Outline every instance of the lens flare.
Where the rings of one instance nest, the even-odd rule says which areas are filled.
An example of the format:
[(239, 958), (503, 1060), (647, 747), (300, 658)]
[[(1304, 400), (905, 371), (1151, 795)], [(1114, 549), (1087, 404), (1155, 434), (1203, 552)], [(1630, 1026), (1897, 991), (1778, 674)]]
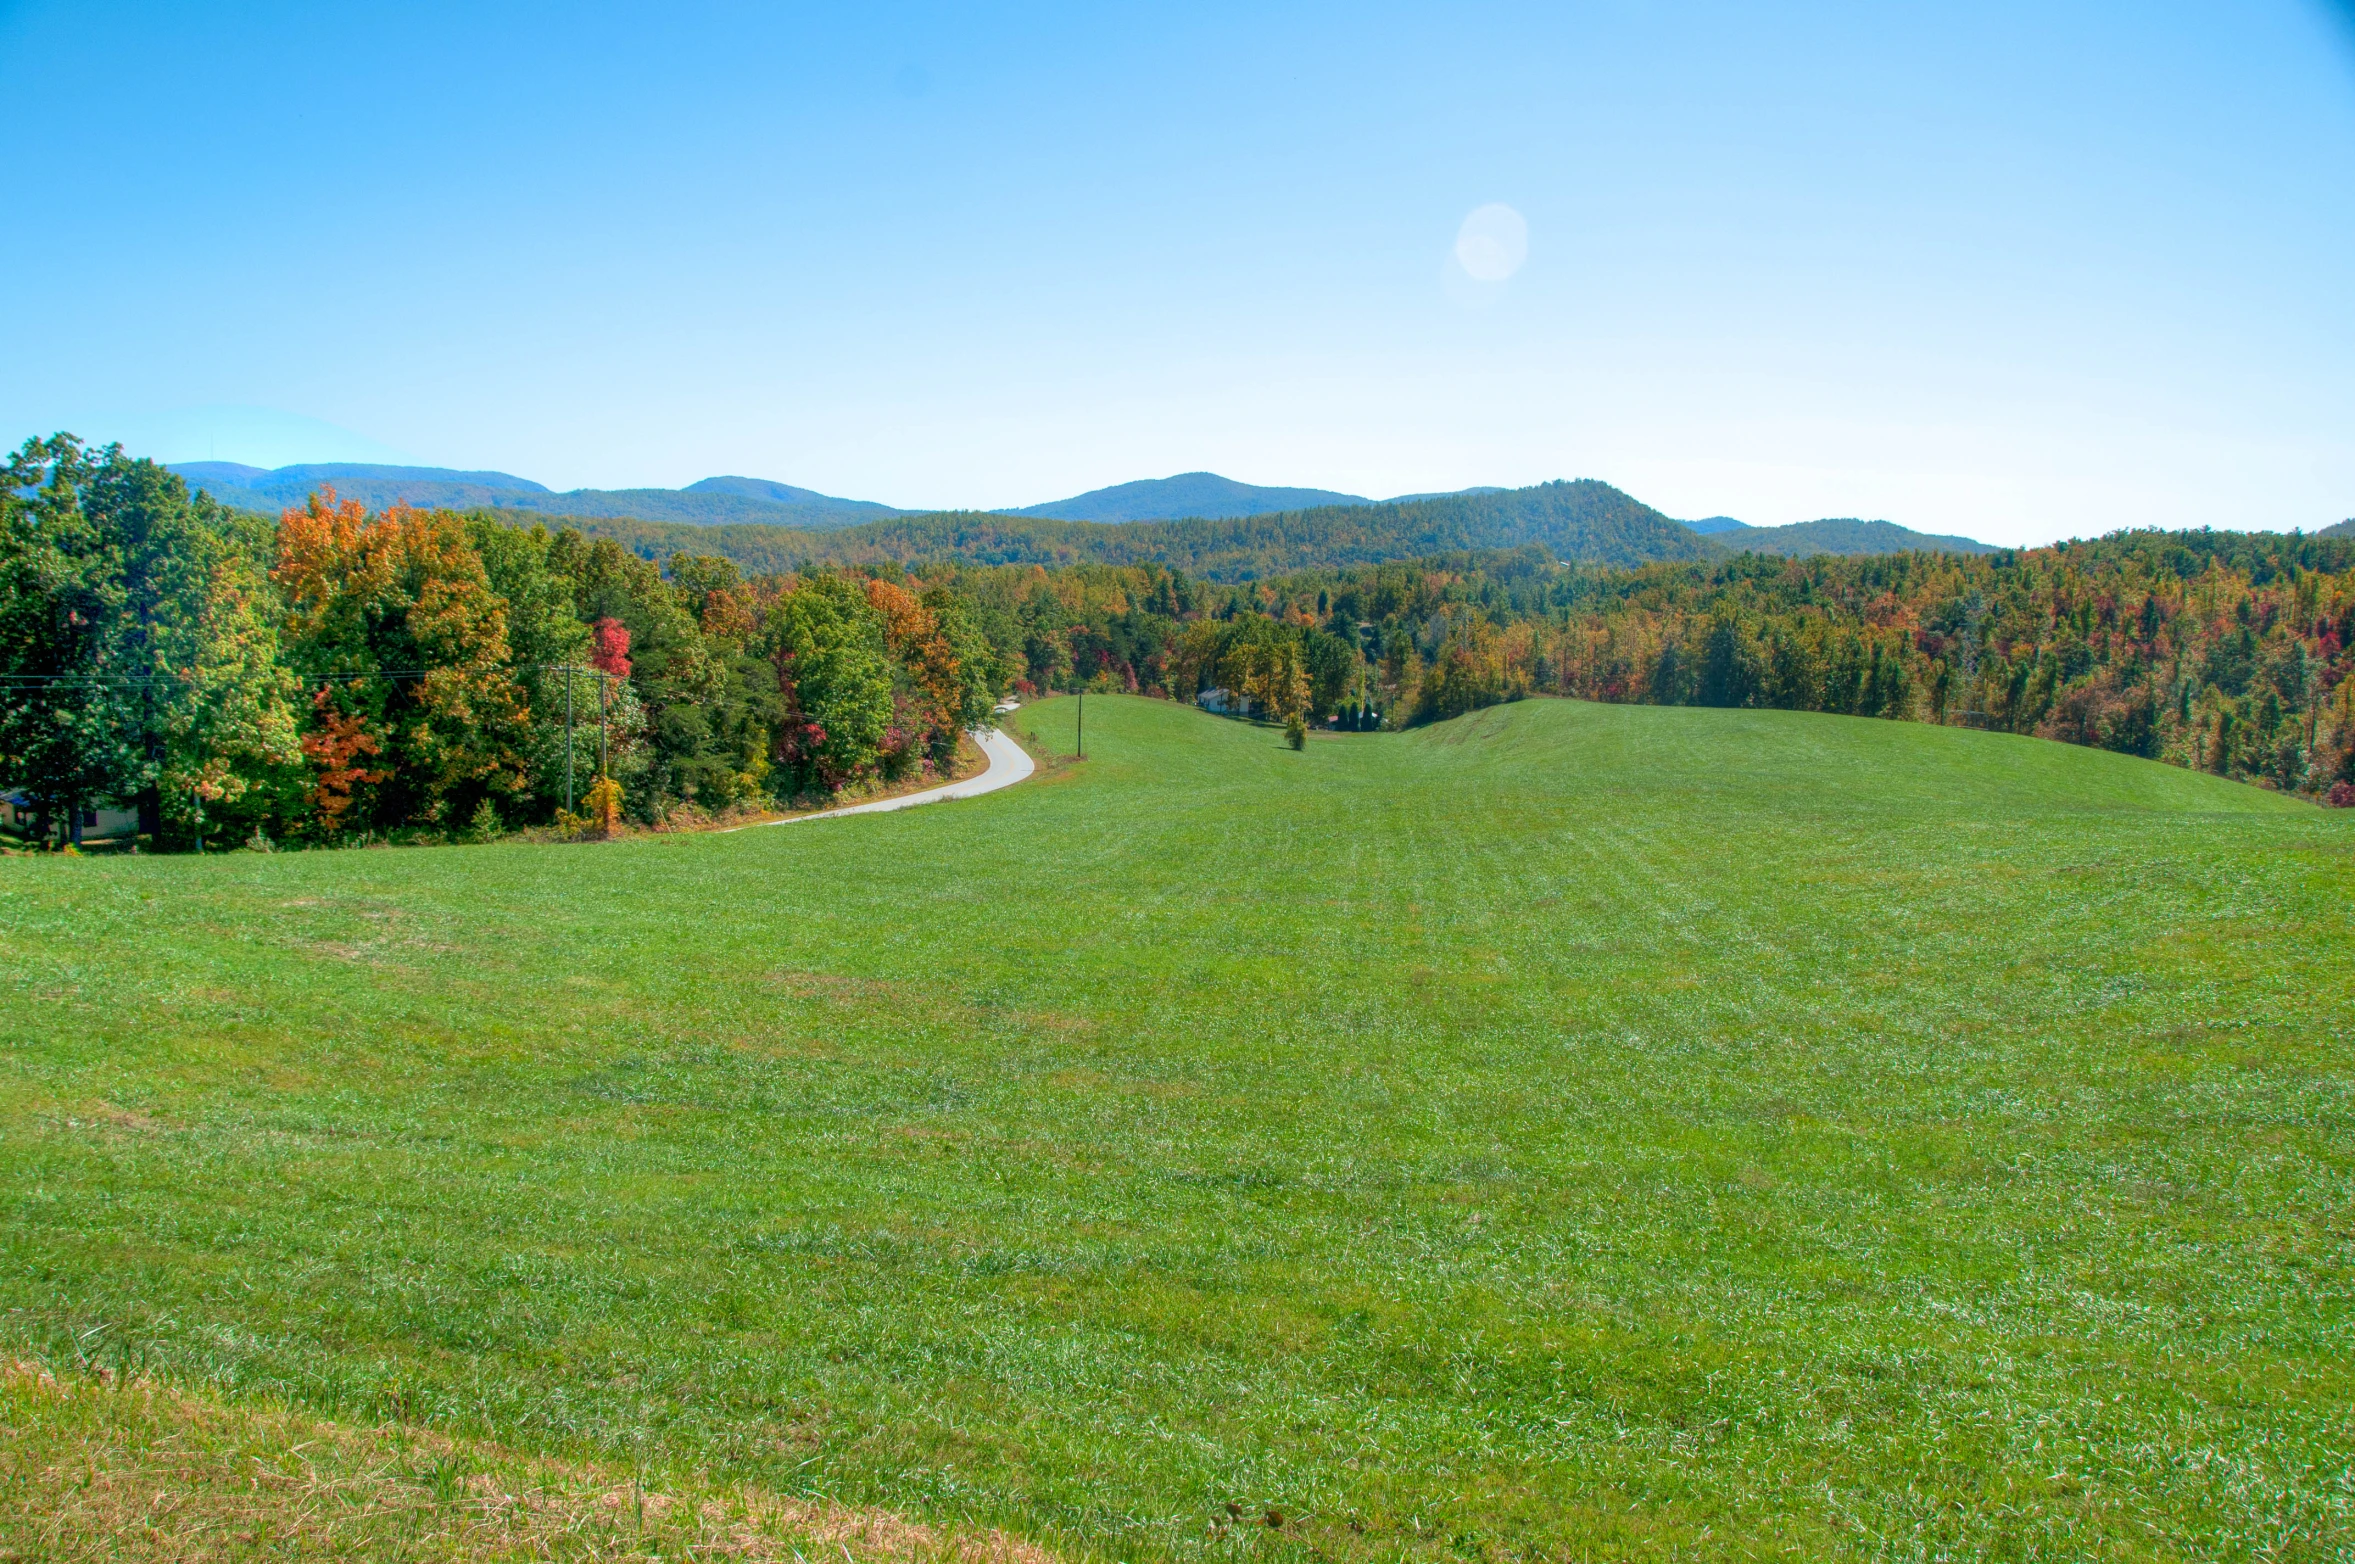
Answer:
[(1455, 242), (1455, 255), (1466, 274), (1479, 281), (1492, 283), (1506, 281), (1518, 271), (1527, 259), (1528, 233), (1526, 221), (1518, 211), (1506, 204), (1492, 203), (1478, 207), (1464, 219)]

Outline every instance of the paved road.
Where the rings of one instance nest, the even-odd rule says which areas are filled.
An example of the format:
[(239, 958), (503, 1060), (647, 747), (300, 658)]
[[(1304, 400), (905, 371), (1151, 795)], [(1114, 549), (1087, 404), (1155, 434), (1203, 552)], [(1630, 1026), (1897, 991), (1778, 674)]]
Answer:
[(977, 776), (920, 792), (735, 828), (739, 830), (858, 814), (888, 812), (934, 802), (974, 797), (1008, 787), (1029, 777), (1036, 768), (1031, 758), (1011, 737), (999, 729), (973, 729), (968, 732), (990, 761), (986, 771)]

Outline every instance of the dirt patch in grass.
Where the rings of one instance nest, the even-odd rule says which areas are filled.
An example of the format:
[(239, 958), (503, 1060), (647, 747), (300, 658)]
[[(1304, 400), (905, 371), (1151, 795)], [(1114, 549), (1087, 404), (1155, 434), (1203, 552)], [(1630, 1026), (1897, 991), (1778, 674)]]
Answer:
[(797, 998), (832, 1000), (847, 1003), (867, 1003), (892, 998), (911, 997), (907, 985), (895, 981), (867, 979), (848, 975), (808, 970), (781, 969), (764, 974), (765, 982)]
[(355, 1430), (274, 1407), (242, 1407), (155, 1383), (65, 1375), (23, 1362), (0, 1365), (0, 1559), (12, 1564), (166, 1560), (194, 1563), (360, 1558), (454, 1564), (550, 1559), (787, 1561), (841, 1555), (853, 1560), (934, 1560), (959, 1564), (1052, 1564), (1053, 1555), (998, 1532), (952, 1534), (891, 1514), (731, 1487), (648, 1484), (600, 1467), (547, 1461), (402, 1425)]
[(141, 1132), (155, 1132), (167, 1127), (144, 1113), (122, 1107), (102, 1099), (96, 1099), (83, 1106), (82, 1114), (89, 1119), (124, 1129)]

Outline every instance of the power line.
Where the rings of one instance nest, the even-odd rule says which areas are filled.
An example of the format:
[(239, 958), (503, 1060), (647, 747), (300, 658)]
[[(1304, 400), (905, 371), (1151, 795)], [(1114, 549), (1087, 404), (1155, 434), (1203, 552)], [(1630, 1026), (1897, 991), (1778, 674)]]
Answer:
[[(0, 685), (78, 688), (114, 688), (135, 689), (184, 686), (195, 682), (200, 676), (192, 673), (159, 675), (139, 678), (102, 678), (78, 675), (46, 675), (0, 674)], [(362, 670), (319, 672), (292, 672), (295, 683), (304, 684), (383, 679), (396, 682), (427, 677), (437, 673), (467, 670), (445, 667), (413, 670)], [(512, 672), (556, 672), (593, 673), (607, 679), (621, 677), (586, 665), (519, 665)]]

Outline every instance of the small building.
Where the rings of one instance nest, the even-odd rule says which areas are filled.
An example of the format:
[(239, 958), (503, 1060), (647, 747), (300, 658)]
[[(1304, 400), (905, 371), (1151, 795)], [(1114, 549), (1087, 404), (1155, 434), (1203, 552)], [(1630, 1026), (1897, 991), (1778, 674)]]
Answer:
[(1248, 714), (1250, 702), (1248, 698), (1216, 687), (1202, 691), (1196, 699), (1202, 708), (1215, 714), (1240, 716)]
[[(84, 841), (126, 838), (137, 835), (139, 823), (137, 809), (124, 809), (104, 802), (81, 811), (81, 836)], [(31, 840), (36, 829), (40, 811), (37, 805), (20, 790), (0, 793), (0, 824), (21, 839)], [(69, 822), (52, 817), (50, 834), (70, 838)]]

